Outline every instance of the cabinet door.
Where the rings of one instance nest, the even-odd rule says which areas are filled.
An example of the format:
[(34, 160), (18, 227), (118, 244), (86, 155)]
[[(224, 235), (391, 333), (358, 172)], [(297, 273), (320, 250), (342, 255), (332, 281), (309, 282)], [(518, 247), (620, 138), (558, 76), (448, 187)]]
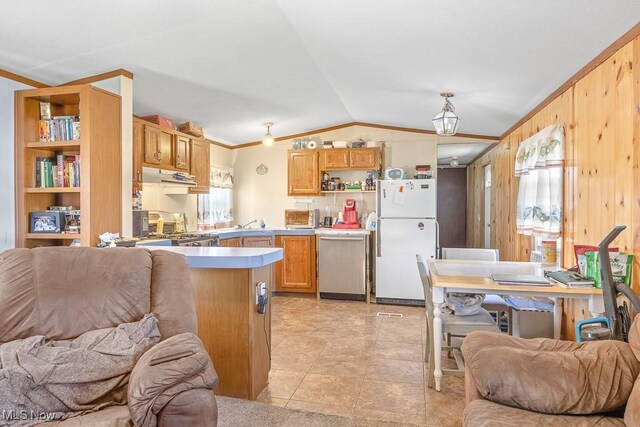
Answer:
[(276, 264), (276, 291), (296, 292), (316, 293), (316, 269), (315, 236), (276, 236), (276, 246), (283, 248), (284, 254), (284, 258)]
[(174, 168), (174, 149), (173, 138), (175, 136), (169, 133), (160, 131), (158, 138), (160, 138), (158, 142), (160, 154), (160, 166), (165, 167)]
[(250, 237), (243, 237), (243, 247), (273, 247), (272, 237), (268, 237), (256, 236)]
[(221, 247), (242, 247), (240, 238), (230, 238), (228, 239), (221, 239), (219, 245)]
[(208, 194), (210, 190), (210, 144), (206, 141), (194, 139), (191, 142), (191, 150), (190, 173), (195, 176), (197, 186), (189, 188), (191, 193), (201, 193)]
[(158, 165), (160, 164), (160, 149), (159, 140), (160, 132), (158, 129), (146, 126), (144, 128), (144, 162), (149, 164)]
[(378, 158), (379, 150), (376, 148), (360, 148), (358, 149), (353, 149), (349, 150), (350, 167), (356, 169), (378, 169)]
[(350, 165), (349, 161), (350, 161), (349, 155), (350, 149), (324, 149), (323, 152), (323, 169), (327, 170), (334, 169), (344, 169), (349, 168)]
[(190, 170), (190, 139), (182, 136), (176, 136), (175, 141), (175, 165), (176, 169), (188, 171)]
[(317, 150), (305, 150), (295, 151), (293, 150), (289, 152), (288, 167), (288, 196), (305, 195), (319, 195), (320, 185), (319, 164), (318, 166), (319, 155)]
[(133, 132), (132, 151), (133, 149), (132, 164), (133, 169), (132, 178), (133, 187), (137, 187), (140, 191), (143, 187), (142, 178), (142, 171), (144, 155), (144, 125), (134, 120), (133, 125)]

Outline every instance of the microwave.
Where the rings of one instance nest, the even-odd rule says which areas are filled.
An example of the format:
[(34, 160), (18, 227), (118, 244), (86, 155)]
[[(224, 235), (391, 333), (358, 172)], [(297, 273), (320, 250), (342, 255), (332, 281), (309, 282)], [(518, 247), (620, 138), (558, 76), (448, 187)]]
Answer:
[(285, 210), (285, 228), (311, 229), (318, 228), (320, 221), (320, 216), (319, 209), (310, 209), (306, 210)]

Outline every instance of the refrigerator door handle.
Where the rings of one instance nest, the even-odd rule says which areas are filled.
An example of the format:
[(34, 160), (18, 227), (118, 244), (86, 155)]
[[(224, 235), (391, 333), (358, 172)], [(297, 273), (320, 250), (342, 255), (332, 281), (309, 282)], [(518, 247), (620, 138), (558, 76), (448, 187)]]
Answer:
[(377, 220), (376, 231), (376, 255), (377, 257), (381, 257), (381, 223), (380, 219)]
[(440, 232), (439, 224), (437, 220), (434, 220), (436, 227), (436, 254), (435, 258), (438, 259), (441, 257), (440, 254), (440, 244), (439, 240)]

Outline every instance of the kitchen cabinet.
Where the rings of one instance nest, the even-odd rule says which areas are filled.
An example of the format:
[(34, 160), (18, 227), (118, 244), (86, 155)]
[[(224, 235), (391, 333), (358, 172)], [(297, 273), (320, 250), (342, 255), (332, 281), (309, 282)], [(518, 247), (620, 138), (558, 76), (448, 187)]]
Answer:
[(173, 136), (171, 133), (165, 132), (157, 128), (149, 126), (144, 126), (144, 162), (151, 165), (156, 165), (162, 168), (168, 168), (170, 169), (174, 167), (173, 152)]
[(133, 121), (132, 160), (132, 165), (133, 169), (132, 174), (132, 188), (138, 188), (138, 190), (142, 190), (143, 186), (142, 177), (142, 173), (144, 154), (144, 124), (136, 120)]
[(190, 173), (195, 176), (195, 178), (197, 185), (189, 188), (190, 193), (208, 194), (210, 190), (210, 143), (204, 140), (193, 139), (191, 140), (190, 155)]
[(344, 148), (345, 149), (338, 148), (334, 149), (324, 149), (322, 152), (322, 170), (339, 170), (352, 169), (356, 170), (371, 169), (379, 169), (380, 148), (356, 148), (352, 149)]
[(190, 168), (190, 151), (191, 143), (189, 138), (183, 136), (177, 135), (175, 138), (175, 168), (181, 170), (189, 172)]
[(316, 195), (320, 194), (319, 154), (318, 150), (289, 150), (288, 155), (288, 196), (309, 195)]
[(241, 238), (236, 238), (220, 239), (219, 244), (220, 247), (242, 247), (242, 243)]
[(337, 148), (335, 149), (327, 149), (323, 150), (323, 160), (324, 170), (337, 169), (344, 169), (349, 168), (350, 162), (350, 149), (343, 149)]
[(350, 168), (357, 169), (379, 169), (379, 156), (380, 150), (377, 148), (360, 148), (358, 149), (349, 149), (349, 162)]
[(316, 293), (316, 250), (315, 235), (307, 236), (298, 236), (276, 235), (276, 246), (283, 249), (283, 259), (276, 264), (276, 283), (275, 290), (285, 292)]
[(243, 247), (273, 247), (274, 243), (271, 236), (250, 236), (243, 238)]

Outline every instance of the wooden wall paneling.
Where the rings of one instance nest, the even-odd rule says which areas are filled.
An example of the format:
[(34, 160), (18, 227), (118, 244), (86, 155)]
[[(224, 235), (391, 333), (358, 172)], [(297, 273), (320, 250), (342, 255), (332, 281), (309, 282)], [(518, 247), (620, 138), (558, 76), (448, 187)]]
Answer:
[(633, 124), (632, 145), (632, 163), (633, 189), (632, 198), (627, 205), (632, 211), (632, 224), (634, 224), (632, 232), (632, 245), (634, 253), (633, 278), (633, 288), (636, 293), (640, 293), (640, 188), (640, 36), (633, 41), (633, 58), (632, 63), (633, 95), (634, 93), (632, 119)]

